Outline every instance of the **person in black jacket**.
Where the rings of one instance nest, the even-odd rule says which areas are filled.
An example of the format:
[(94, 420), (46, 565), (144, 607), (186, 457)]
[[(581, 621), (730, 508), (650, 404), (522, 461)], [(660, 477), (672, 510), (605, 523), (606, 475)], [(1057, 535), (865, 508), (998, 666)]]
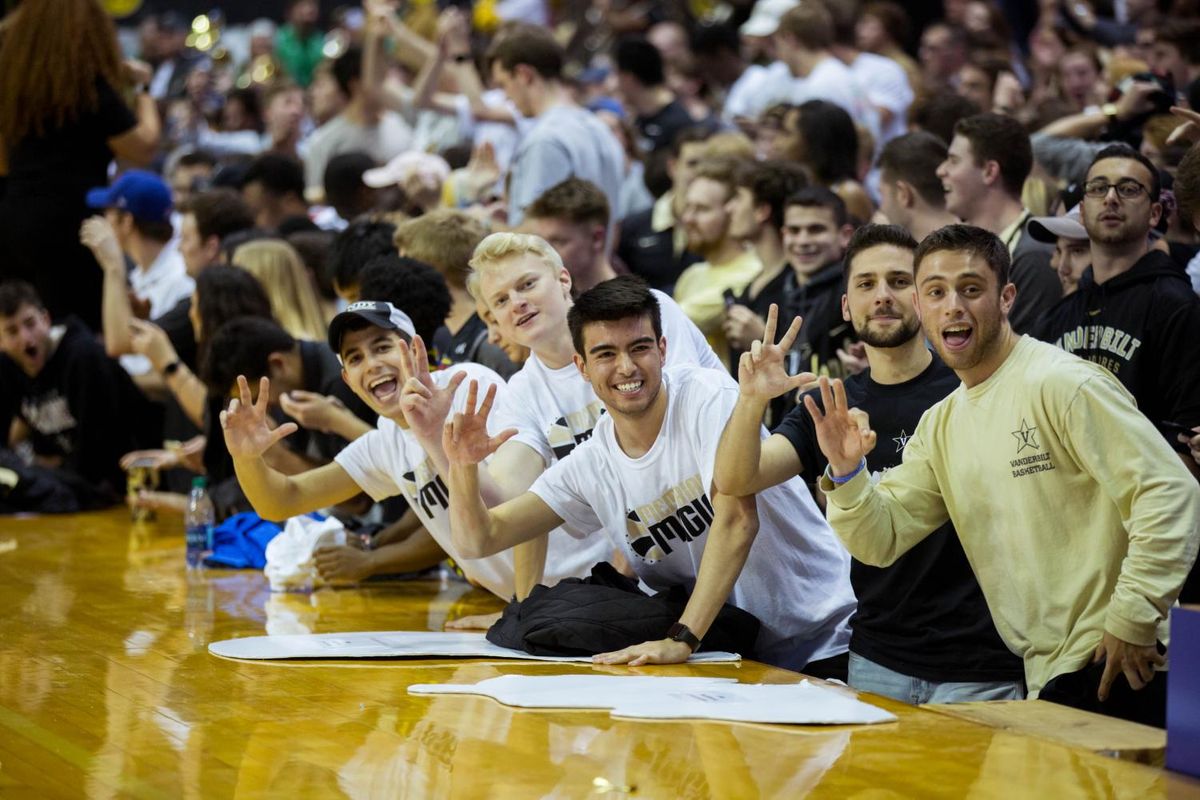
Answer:
[[(1178, 436), (1171, 424), (1192, 427), (1200, 424), (1200, 365), (1195, 357), (1195, 348), (1200, 339), (1200, 299), (1193, 293), (1183, 270), (1164, 252), (1149, 244), (1149, 233), (1161, 215), (1159, 174), (1148, 159), (1127, 145), (1119, 144), (1103, 148), (1090, 165), (1084, 186), (1083, 221), (1091, 242), (1091, 266), (1083, 273), (1078, 291), (1059, 301), (1041, 320), (1038, 337), (1109, 369), (1136, 399), (1139, 408), (1174, 445)], [(1195, 461), (1181, 453), (1189, 467), (1196, 471)]]
[[(1090, 238), (1092, 262), (1080, 279), (1078, 290), (1051, 308), (1040, 322), (1037, 337), (1108, 368), (1133, 396), (1139, 408), (1178, 451), (1185, 465), (1200, 479), (1200, 466), (1180, 439), (1179, 430), (1200, 427), (1200, 365), (1194, 353), (1200, 338), (1200, 299), (1192, 290), (1187, 275), (1164, 250), (1149, 244), (1149, 235), (1162, 213), (1159, 172), (1146, 157), (1126, 144), (1114, 144), (1099, 151), (1088, 169), (1082, 204), (1083, 222)], [(1200, 570), (1193, 568), (1180, 594), (1181, 603), (1200, 601)]]
[[(124, 492), (124, 476), (118, 462), (123, 453), (152, 445), (156, 437), (161, 441), (161, 417), (116, 360), (107, 357), (101, 344), (81, 321), (70, 316), (61, 324), (52, 326), (49, 312), (32, 286), (20, 280), (0, 283), (0, 430), (5, 431), (4, 448), (24, 446), (32, 464), (49, 470), (52, 478), (66, 487), (74, 498), (55, 508), (17, 506), (17, 510), (72, 511), (102, 507), (116, 502)], [(26, 435), (20, 442), (9, 439), (14, 419)]]

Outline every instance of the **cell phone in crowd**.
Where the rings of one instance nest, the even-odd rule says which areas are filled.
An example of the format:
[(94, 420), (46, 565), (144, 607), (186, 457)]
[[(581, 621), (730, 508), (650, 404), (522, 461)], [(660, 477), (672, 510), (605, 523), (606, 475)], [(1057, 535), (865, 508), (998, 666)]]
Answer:
[(1198, 435), (1193, 429), (1179, 423), (1167, 421), (1163, 421), (1157, 424), (1159, 428), (1164, 434), (1170, 443), (1180, 452), (1189, 452), (1189, 446), (1178, 441), (1178, 436), (1183, 435), (1190, 439)]
[(731, 288), (726, 288), (723, 293), (724, 307), (727, 309), (736, 304), (736, 296)]

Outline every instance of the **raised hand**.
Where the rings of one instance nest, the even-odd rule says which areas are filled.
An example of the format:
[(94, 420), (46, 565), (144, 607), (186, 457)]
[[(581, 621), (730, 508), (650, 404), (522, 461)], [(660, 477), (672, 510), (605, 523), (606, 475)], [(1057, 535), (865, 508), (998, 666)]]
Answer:
[(496, 384), (490, 385), (477, 412), (478, 381), (472, 380), (469, 387), (465, 410), (454, 415), (453, 419), (447, 421), (443, 429), (443, 448), (451, 466), (468, 466), (478, 464), (493, 453), (506, 441), (517, 434), (517, 429), (507, 429), (494, 437), (488, 435), (487, 422), (494, 400), (497, 388)]
[(727, 340), (732, 347), (741, 350), (748, 349), (752, 342), (764, 337), (764, 323), (761, 317), (748, 307), (735, 304), (726, 309), (722, 327)]
[(754, 340), (750, 349), (740, 357), (738, 368), (738, 381), (741, 394), (764, 402), (801, 387), (816, 379), (812, 373), (801, 373), (790, 377), (787, 372), (786, 358), (799, 333), (802, 322), (801, 317), (796, 317), (778, 343), (774, 342), (778, 319), (778, 306), (771, 303), (762, 340)]
[(84, 220), (80, 229), (80, 242), (91, 251), (98, 265), (105, 270), (119, 271), (124, 278), (125, 263), (122, 251), (115, 232), (110, 222), (104, 216), (96, 215)]
[(415, 336), (411, 346), (401, 340), (399, 346), (401, 377), (401, 409), (410, 428), (419, 437), (434, 439), (439, 435), (450, 414), (455, 393), (466, 376), (466, 371), (460, 371), (453, 375), (445, 387), (439, 387), (429, 371), (427, 351), (420, 336)]
[(831, 382), (827, 377), (820, 377), (819, 382), (824, 414), (810, 395), (804, 395), (804, 403), (814, 422), (819, 446), (829, 463), (833, 476), (843, 476), (852, 473), (876, 444), (876, 433), (870, 429), (867, 415), (859, 409), (850, 409), (842, 381), (835, 379)]
[(265, 376), (261, 379), (257, 402), (252, 399), (248, 382), (244, 375), (238, 375), (239, 397), (232, 400), (227, 410), (223, 410), (219, 417), (228, 451), (235, 458), (257, 458), (282, 439), (298, 430), (298, 425), (289, 422), (272, 429), (267, 414), (269, 391), (269, 379)]
[(166, 332), (160, 327), (152, 323), (137, 319), (130, 319), (130, 345), (133, 352), (147, 357), (156, 371), (160, 372), (167, 366), (177, 360), (178, 356)]
[(280, 397), (280, 406), (285, 413), (306, 429), (319, 431), (323, 433), (332, 433), (337, 427), (341, 415), (353, 415), (337, 397), (301, 390), (295, 390)]

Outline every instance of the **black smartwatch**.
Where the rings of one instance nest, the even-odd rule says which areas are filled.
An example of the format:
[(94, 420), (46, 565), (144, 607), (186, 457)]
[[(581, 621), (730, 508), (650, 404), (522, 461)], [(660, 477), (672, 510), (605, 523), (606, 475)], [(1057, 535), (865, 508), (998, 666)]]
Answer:
[(667, 638), (671, 640), (687, 644), (693, 654), (699, 647), (702, 641), (683, 623), (677, 622), (667, 631)]

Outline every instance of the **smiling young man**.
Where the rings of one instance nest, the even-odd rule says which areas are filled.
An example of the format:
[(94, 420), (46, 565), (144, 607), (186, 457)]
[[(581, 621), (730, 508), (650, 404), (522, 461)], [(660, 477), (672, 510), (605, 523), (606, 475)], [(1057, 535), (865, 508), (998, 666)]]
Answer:
[(833, 192), (823, 187), (813, 186), (800, 190), (787, 201), (784, 217), (783, 242), (791, 266), (789, 282), (784, 287), (787, 314), (803, 317), (805, 323), (793, 347), (800, 370), (834, 376), (842, 375), (842, 367), (837, 355), (838, 348), (847, 348), (855, 339), (852, 327), (841, 316), (841, 298), (844, 280), (842, 262), (844, 252), (853, 233), (845, 203)]
[(1040, 316), (1062, 296), (1056, 273), (1049, 266), (1051, 248), (1033, 239), (1025, 230), (1031, 214), (1021, 202), (1023, 186), (1033, 166), (1033, 156), (1029, 137), (1016, 119), (998, 114), (984, 113), (961, 119), (956, 123), (945, 161), (937, 167), (936, 174), (943, 184), (946, 210), (968, 224), (981, 227), (999, 236), (1010, 253), (1012, 280), (1016, 288), (1014, 311), (1010, 316), (1012, 328), (1020, 334), (1029, 330)]
[[(546, 468), (569, 455), (577, 445), (590, 437), (603, 409), (591, 386), (573, 366), (574, 349), (566, 318), (571, 305), (571, 277), (557, 253), (545, 240), (530, 234), (494, 233), (481, 242), (471, 263), (473, 271), (467, 282), (472, 294), (486, 305), (503, 337), (532, 351), (521, 370), (512, 377), (497, 410), (497, 426), (518, 429), (518, 434), (497, 451), (486, 472), (493, 482), (488, 495), (497, 500), (511, 499), (526, 491)], [(702, 336), (667, 295), (650, 290), (662, 307), (664, 335), (675, 344), (669, 357), (672, 363), (692, 363), (716, 369), (723, 369)], [(523, 548), (517, 558), (521, 565), (518, 595), (522, 597), (538, 582), (545, 556), (543, 540)], [(414, 431), (428, 453), (440, 453), (444, 413), (412, 418)], [(449, 466), (442, 455), (439, 466)]]
[(478, 462), (517, 432), (513, 428), (489, 437), (487, 402), (476, 414), (472, 403), (444, 427), (443, 446), (450, 462), (451, 518), (455, 543), (472, 556), (498, 552), (545, 535), (560, 526), (577, 538), (606, 539), (624, 554), (639, 577), (655, 590), (684, 585), (692, 596), (679, 622), (660, 639), (596, 657), (602, 663), (672, 663), (685, 660), (698, 645), (726, 599), (761, 620), (756, 656), (769, 663), (823, 676), (844, 675), (848, 617), (855, 605), (848, 581), (848, 557), (834, 539), (804, 486), (797, 479), (765, 491), (760, 498), (734, 498), (712, 490), (713, 462), (719, 436), (738, 394), (727, 375), (692, 365), (665, 368), (669, 343), (664, 336), (657, 299), (639, 278), (628, 276), (609, 281), (580, 296), (570, 311), (570, 332), (575, 352), (572, 366), (589, 384), (605, 411), (591, 438), (541, 474), (529, 490), (489, 511), (481, 495)]
[(820, 381), (824, 413), (810, 397), (804, 403), (813, 417), (818, 443), (829, 464), (820, 484), (827, 496), (829, 521), (855, 557), (868, 564), (888, 566), (948, 521), (953, 523), (1003, 639), (1023, 659), (1029, 695), (1162, 726), (1165, 716), (1165, 682), (1154, 675), (1164, 661), (1156, 647), (1168, 613), (1196, 556), (1200, 535), (1200, 488), (1127, 393), (1103, 368), (1012, 331), (1007, 319), (1016, 290), (1008, 280), (1009, 251), (997, 236), (977, 227), (956, 224), (934, 232), (921, 243), (914, 256), (917, 304), (924, 332), (944, 362), (955, 371), (963, 384), (925, 414), (904, 448), (903, 461), (875, 483), (868, 474), (866, 457), (880, 440), (858, 413), (852, 414), (841, 381)]
[[(1022, 663), (1001, 640), (952, 524), (947, 522), (889, 567), (880, 569), (854, 559), (850, 576), (859, 605), (851, 624), (849, 683), (853, 687), (912, 703), (1016, 699), (1024, 697)], [(869, 454), (866, 467), (874, 478), (898, 465), (923, 413), (958, 387), (959, 377), (927, 348), (914, 305), (912, 264), (917, 242), (900, 226), (868, 225), (855, 232), (845, 255), (846, 292), (842, 297), (842, 314), (865, 345), (869, 367), (844, 383), (849, 403), (867, 413), (882, 445)], [(740, 394), (717, 451), (714, 479), (717, 489), (732, 495), (748, 495), (800, 475), (811, 481), (828, 465), (819, 448), (811, 417), (804, 408), (794, 408), (766, 441), (758, 437), (765, 407), (778, 395), (791, 392), (805, 377), (789, 375), (786, 355), (799, 329), (796, 321), (778, 344), (774, 342), (778, 309), (774, 309), (758, 347), (742, 356), (738, 376)]]
[[(401, 401), (401, 387), (409, 376), (423, 385), (432, 402), (446, 411), (464, 406), (468, 387), (459, 387), (465, 377), (493, 392), (504, 387), (501, 378), (490, 370), (476, 364), (458, 364), (434, 374), (414, 368), (426, 357), (409, 317), (387, 302), (366, 301), (353, 304), (330, 322), (329, 343), (343, 363), (343, 379), (360, 399), (380, 415), (377, 429), (357, 438), (328, 464), (290, 477), (268, 466), (262, 456), (271, 446), (297, 430), (293, 422), (273, 428), (267, 418), (271, 382), (264, 376), (254, 397), (244, 376), (238, 376), (237, 397), (221, 415), (221, 424), (242, 490), (260, 515), (269, 519), (282, 519), (340, 503), (364, 491), (376, 501), (403, 493), (428, 536), (415, 532), (399, 545), (374, 551), (381, 562), (370, 565), (374, 572), (401, 572), (425, 567), (440, 560), (439, 549), (454, 558), (468, 579), (506, 600), (514, 594), (514, 567), (510, 553), (484, 559), (462, 558), (450, 539), (448, 520), (449, 494), (433, 463), (410, 432)], [(555, 562), (551, 578), (585, 574), (598, 559), (580, 549), (564, 551)], [(407, 342), (415, 344), (410, 354)]]

